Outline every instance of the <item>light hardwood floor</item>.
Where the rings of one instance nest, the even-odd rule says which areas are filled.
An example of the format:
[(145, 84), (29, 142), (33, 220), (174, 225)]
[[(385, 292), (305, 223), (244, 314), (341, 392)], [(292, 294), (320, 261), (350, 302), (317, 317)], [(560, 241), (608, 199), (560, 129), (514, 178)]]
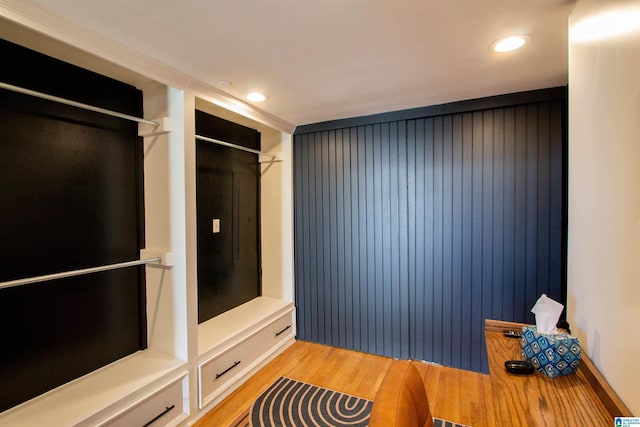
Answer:
[[(369, 354), (301, 341), (298, 341), (261, 370), (215, 408), (200, 419), (193, 427), (226, 427), (264, 391), (282, 375), (297, 380), (373, 400), (380, 384), (393, 359)], [(425, 363), (418, 365), (421, 374), (424, 378), (431, 410), (434, 416), (477, 427), (493, 427), (491, 396), (489, 376), (482, 374)]]

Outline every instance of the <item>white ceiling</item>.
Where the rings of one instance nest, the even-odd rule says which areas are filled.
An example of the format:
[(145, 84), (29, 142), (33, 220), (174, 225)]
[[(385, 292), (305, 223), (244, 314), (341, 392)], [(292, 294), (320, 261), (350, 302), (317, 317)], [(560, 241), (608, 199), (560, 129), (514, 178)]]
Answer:
[[(567, 84), (567, 38), (568, 16), (575, 0), (31, 0), (34, 4), (141, 52), (194, 78), (240, 98), (249, 90), (263, 91), (269, 98), (257, 107), (281, 119), (297, 125), (521, 91)], [(492, 53), (488, 46), (497, 39), (514, 33), (530, 35), (531, 42), (521, 51), (505, 54)], [(232, 82), (231, 87), (219, 87), (221, 79)]]

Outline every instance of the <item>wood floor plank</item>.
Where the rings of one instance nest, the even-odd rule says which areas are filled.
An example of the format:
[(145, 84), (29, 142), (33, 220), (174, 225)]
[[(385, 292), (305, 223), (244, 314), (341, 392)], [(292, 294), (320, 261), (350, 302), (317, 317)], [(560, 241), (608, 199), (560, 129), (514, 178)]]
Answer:
[[(373, 400), (378, 389), (393, 360), (390, 358), (301, 341), (298, 341), (261, 370), (226, 399), (199, 420), (194, 427), (226, 427), (240, 415), (265, 390), (282, 375), (297, 380)], [(432, 412), (434, 416), (477, 427), (487, 427), (493, 425), (486, 405), (490, 399), (490, 383), (487, 375), (445, 367), (428, 363), (421, 363), (416, 366), (424, 380)]]

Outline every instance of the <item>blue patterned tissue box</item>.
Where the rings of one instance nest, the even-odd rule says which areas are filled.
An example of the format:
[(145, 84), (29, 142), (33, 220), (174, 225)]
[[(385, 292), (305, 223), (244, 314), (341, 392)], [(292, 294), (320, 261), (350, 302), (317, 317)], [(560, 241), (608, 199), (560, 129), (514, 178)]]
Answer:
[(554, 334), (539, 334), (535, 326), (530, 327), (523, 327), (521, 343), (522, 351), (522, 359), (530, 361), (535, 369), (550, 377), (554, 377), (571, 374), (576, 372), (581, 358), (581, 348), (578, 339), (566, 333)]

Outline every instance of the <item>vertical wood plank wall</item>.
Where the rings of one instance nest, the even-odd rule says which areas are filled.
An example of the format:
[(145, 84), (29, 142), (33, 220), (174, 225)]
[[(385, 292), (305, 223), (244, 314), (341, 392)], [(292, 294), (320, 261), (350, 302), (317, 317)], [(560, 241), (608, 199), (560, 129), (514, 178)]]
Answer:
[(566, 292), (564, 259), (565, 241), (564, 125), (566, 104), (563, 99), (552, 100), (349, 126), (348, 121), (340, 121), (337, 128), (307, 131), (309, 126), (297, 130), (294, 139), (295, 274), (298, 335), (301, 339), (388, 356), (429, 360), (450, 366), (479, 371), (487, 371), (483, 331), (484, 318), (534, 322), (530, 309), (542, 292), (563, 303)]

